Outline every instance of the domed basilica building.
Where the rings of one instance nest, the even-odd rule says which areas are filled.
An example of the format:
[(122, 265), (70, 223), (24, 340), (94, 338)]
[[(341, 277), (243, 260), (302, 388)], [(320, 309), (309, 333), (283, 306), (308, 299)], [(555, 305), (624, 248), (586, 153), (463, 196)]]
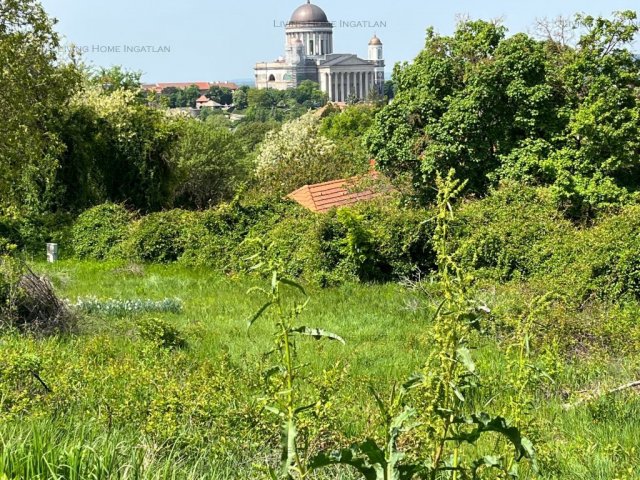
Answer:
[(385, 79), (384, 72), (383, 46), (381, 41), (376, 35), (369, 41), (367, 61), (354, 54), (346, 54), (334, 53), (333, 26), (322, 8), (308, 2), (295, 10), (286, 26), (285, 56), (273, 62), (257, 63), (255, 67), (255, 82), (257, 88), (270, 88), (283, 90), (295, 87), (305, 80), (311, 80), (318, 83), (322, 91), (328, 95), (330, 102), (345, 102), (349, 99), (365, 100), (371, 91), (382, 93)]

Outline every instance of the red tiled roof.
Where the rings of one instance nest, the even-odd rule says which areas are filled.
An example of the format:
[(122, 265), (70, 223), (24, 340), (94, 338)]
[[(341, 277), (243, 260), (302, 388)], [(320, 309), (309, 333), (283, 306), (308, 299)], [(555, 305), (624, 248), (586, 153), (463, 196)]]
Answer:
[(210, 84), (211, 88), (213, 86), (217, 86), (221, 88), (227, 88), (231, 90), (238, 90), (238, 85), (232, 82), (214, 82)]
[(210, 87), (208, 82), (178, 82), (176, 83), (157, 83), (155, 88), (160, 91), (165, 90), (163, 89), (172, 87), (180, 89), (185, 89), (190, 87), (195, 84), (200, 90), (208, 90)]
[(204, 95), (202, 95), (195, 101), (198, 103), (205, 103), (209, 101), (209, 98)]
[[(287, 197), (294, 200), (303, 206), (315, 212), (323, 213), (333, 208), (345, 206), (375, 198), (379, 193), (369, 189), (358, 191), (352, 191), (357, 185), (359, 178), (354, 177), (349, 179), (342, 179), (311, 185), (306, 185), (288, 195)], [(373, 179), (377, 176), (374, 172)]]

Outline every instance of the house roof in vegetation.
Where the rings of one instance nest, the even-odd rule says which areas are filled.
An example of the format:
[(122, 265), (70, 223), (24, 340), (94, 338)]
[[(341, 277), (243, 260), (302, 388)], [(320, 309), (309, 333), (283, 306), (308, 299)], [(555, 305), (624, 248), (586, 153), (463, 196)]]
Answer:
[[(358, 185), (363, 178), (361, 177), (354, 177), (347, 179), (342, 179), (311, 185), (306, 185), (289, 194), (287, 197), (297, 202), (312, 211), (320, 213), (324, 213), (333, 208), (337, 208), (372, 199), (381, 194), (371, 189), (359, 189)], [(373, 172), (368, 175), (368, 179), (377, 179), (377, 174)]]

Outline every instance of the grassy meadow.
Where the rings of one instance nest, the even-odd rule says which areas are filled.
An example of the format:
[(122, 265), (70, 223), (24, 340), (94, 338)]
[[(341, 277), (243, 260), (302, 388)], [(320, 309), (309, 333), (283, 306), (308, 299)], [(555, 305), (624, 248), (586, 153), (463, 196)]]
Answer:
[[(250, 287), (269, 283), (257, 277), (231, 277), (175, 265), (130, 265), (124, 262), (64, 262), (36, 267), (49, 277), (61, 296), (74, 303), (79, 299), (180, 299), (181, 312), (94, 313), (82, 315), (79, 336), (39, 339), (10, 334), (0, 337), (0, 354), (5, 360), (0, 377), (0, 479), (170, 478), (183, 479), (234, 479), (267, 478), (264, 466), (277, 463), (279, 427), (276, 417), (263, 409), (265, 352), (274, 347), (269, 320), (261, 320), (247, 333), (246, 320), (261, 304), (258, 296), (246, 293)], [(305, 369), (304, 390), (319, 402), (300, 427), (311, 443), (311, 449), (345, 446), (354, 441), (384, 435), (369, 383), (383, 396), (423, 365), (430, 350), (428, 333), (438, 298), (428, 290), (395, 283), (379, 284), (350, 284), (328, 289), (310, 289), (311, 300), (301, 319), (305, 325), (322, 327), (343, 337), (347, 344), (299, 341), (299, 353)], [(640, 356), (632, 350), (615, 352), (604, 347), (576, 353), (551, 344), (537, 346), (536, 363), (548, 378), (531, 387), (525, 431), (538, 450), (539, 476), (526, 466), (520, 470), (521, 478), (576, 479), (640, 479), (640, 401), (632, 389), (579, 403), (582, 397), (638, 379)], [(508, 328), (496, 333), (489, 324), (485, 332), (477, 337), (475, 357), (482, 383), (481, 396), (472, 400), (480, 407), (500, 411), (508, 409), (508, 381), (511, 350), (507, 346)], [(143, 327), (150, 318), (160, 319), (175, 328), (187, 346), (169, 349), (145, 338)], [(493, 286), (478, 287), (478, 293), (491, 308), (504, 309), (518, 288)], [(319, 471), (313, 478), (360, 478), (347, 468)], [(409, 453), (418, 445), (410, 434), (400, 442)], [(31, 375), (34, 370), (45, 385)], [(579, 402), (568, 410), (564, 404)]]

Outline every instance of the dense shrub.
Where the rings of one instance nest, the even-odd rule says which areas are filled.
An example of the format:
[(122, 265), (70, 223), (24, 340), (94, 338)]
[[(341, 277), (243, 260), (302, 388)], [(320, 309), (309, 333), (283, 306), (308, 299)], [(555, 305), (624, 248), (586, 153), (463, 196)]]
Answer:
[(74, 218), (70, 213), (64, 212), (33, 214), (20, 220), (18, 224), (19, 233), (22, 240), (22, 248), (29, 253), (37, 255), (37, 258), (44, 258), (45, 252), (45, 244), (49, 242), (58, 243), (60, 246), (60, 254), (64, 255), (72, 250), (70, 247), (71, 239), (71, 234)]
[(532, 287), (542, 291), (554, 291), (579, 304), (591, 298), (618, 300), (624, 297), (640, 297), (640, 206), (628, 207), (617, 214), (605, 217), (594, 225), (578, 228), (563, 218), (554, 206), (553, 193), (547, 188), (534, 188), (511, 185), (495, 191), (485, 199), (469, 202), (461, 207), (457, 228), (458, 252), (464, 265), (483, 277), (501, 281), (522, 280), (532, 281)]
[(176, 261), (181, 257), (185, 249), (188, 230), (192, 228), (199, 214), (182, 210), (171, 210), (163, 212), (152, 213), (135, 222), (131, 229), (130, 236), (122, 245), (120, 254), (128, 258), (142, 261), (164, 263)]
[(625, 298), (640, 298), (640, 206), (630, 206), (615, 215), (601, 219), (595, 226), (578, 231), (574, 236), (563, 243), (556, 242), (553, 253), (542, 272), (537, 277), (538, 281), (545, 282), (575, 301), (582, 304), (591, 299), (596, 298), (616, 301)]
[(468, 268), (475, 269), (492, 278), (505, 281), (517, 278), (525, 278), (538, 271), (551, 255), (558, 245), (568, 241), (573, 230), (571, 224), (562, 217), (555, 207), (552, 196), (548, 189), (537, 189), (513, 184), (496, 191), (484, 199), (466, 203), (460, 209), (456, 231), (462, 263)]
[(61, 244), (61, 251), (65, 252), (71, 243), (71, 229), (74, 219), (71, 214), (62, 212), (54, 213), (36, 213), (14, 217), (0, 217), (0, 253), (17, 250), (31, 254), (43, 259), (45, 252), (45, 243), (50, 242)]
[(240, 155), (242, 147), (236, 136), (231, 133), (228, 127), (220, 127), (208, 122), (192, 120), (183, 122), (180, 138), (172, 151), (173, 161), (176, 165), (176, 180), (174, 205), (186, 208), (206, 208), (232, 198), (240, 183), (245, 181), (248, 176), (248, 165)]
[(6, 254), (14, 250), (21, 241), (14, 221), (8, 218), (0, 217), (0, 255)]
[(281, 270), (321, 285), (337, 284), (346, 281), (380, 281), (396, 279), (429, 269), (433, 264), (430, 243), (428, 211), (404, 209), (395, 204), (386, 205), (381, 202), (369, 202), (320, 214), (314, 214), (304, 210), (290, 212), (288, 216), (269, 229), (264, 238), (273, 245), (269, 250), (271, 263), (279, 263)]
[(248, 256), (248, 251), (243, 242), (253, 236), (264, 235), (270, 230), (271, 226), (288, 216), (287, 212), (291, 203), (276, 200), (245, 204), (236, 201), (200, 213), (192, 226), (184, 237), (186, 248), (180, 261), (191, 266), (205, 266), (215, 268), (227, 273), (236, 272), (242, 268), (244, 257)]
[(72, 229), (73, 250), (79, 258), (103, 259), (110, 256), (115, 246), (124, 240), (128, 235), (130, 224), (134, 217), (133, 213), (127, 210), (123, 205), (110, 203), (106, 203), (92, 208), (82, 213), (76, 221)]
[(142, 318), (136, 322), (140, 337), (155, 344), (160, 347), (171, 349), (178, 348), (183, 348), (187, 346), (187, 341), (178, 329), (163, 319), (157, 318)]
[(313, 213), (292, 202), (276, 199), (243, 204), (237, 201), (201, 212), (174, 210), (150, 214), (128, 225), (132, 215), (120, 206), (109, 204), (94, 208), (83, 214), (74, 227), (74, 235), (81, 248), (77, 249), (78, 256), (94, 258), (114, 257), (160, 263), (179, 261), (188, 266), (203, 266), (229, 273), (247, 271), (252, 265), (248, 258), (255, 254), (257, 246), (253, 240), (260, 239), (267, 261), (292, 277), (301, 277), (324, 286), (351, 280), (378, 281), (396, 279), (430, 269), (433, 264), (430, 242), (429, 213), (425, 210), (414, 210), (400, 207), (395, 201), (365, 203), (321, 214)]

